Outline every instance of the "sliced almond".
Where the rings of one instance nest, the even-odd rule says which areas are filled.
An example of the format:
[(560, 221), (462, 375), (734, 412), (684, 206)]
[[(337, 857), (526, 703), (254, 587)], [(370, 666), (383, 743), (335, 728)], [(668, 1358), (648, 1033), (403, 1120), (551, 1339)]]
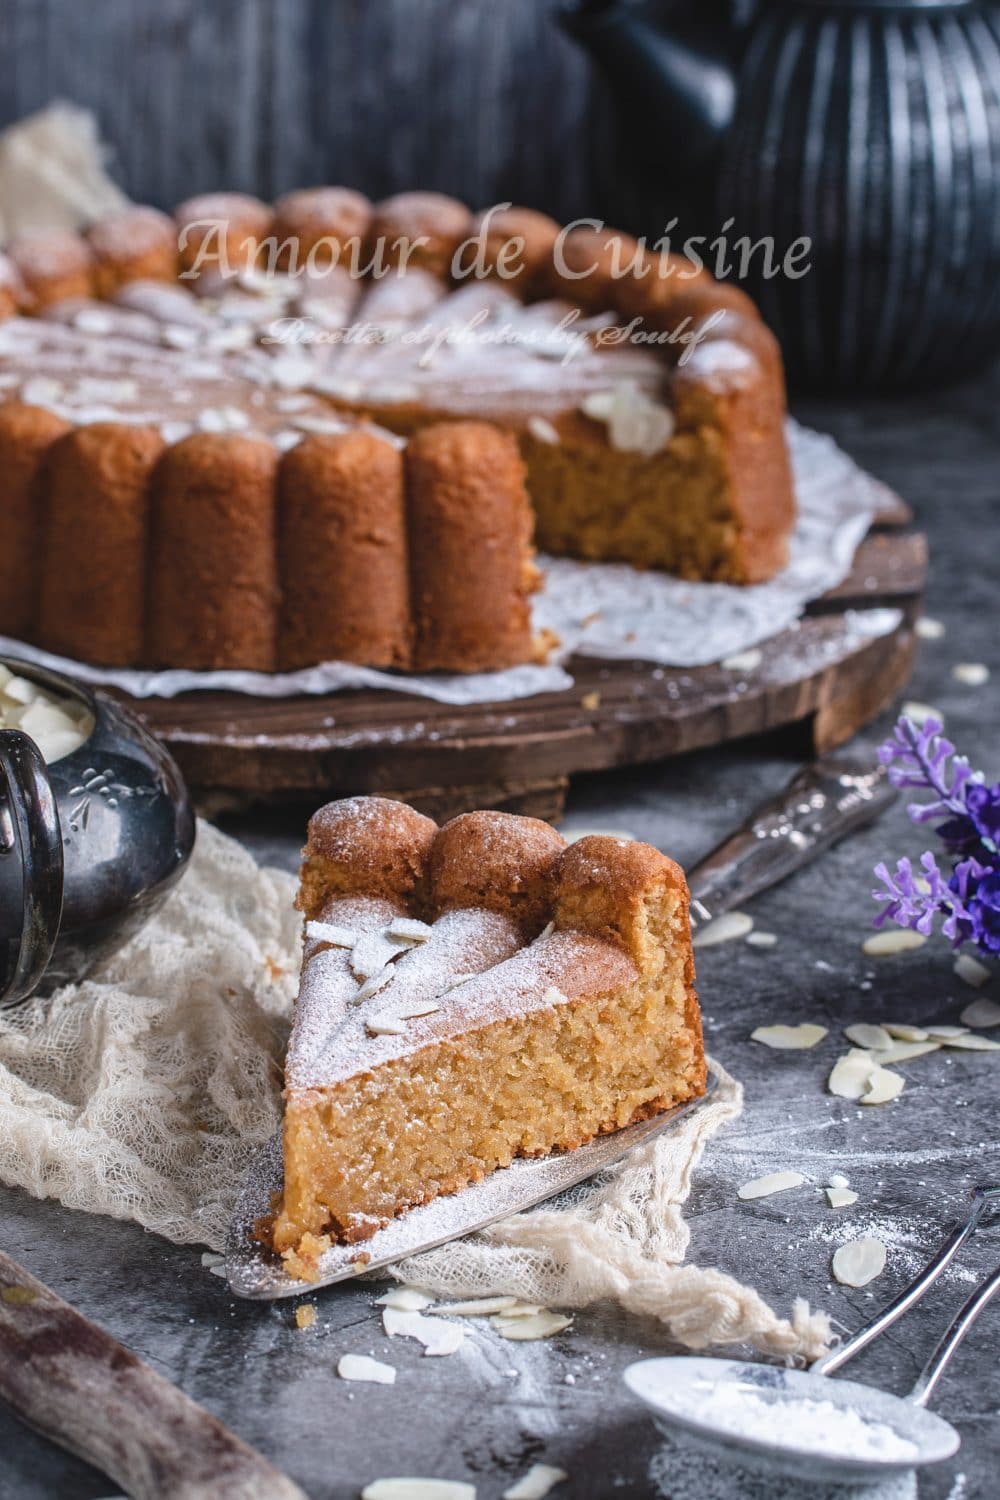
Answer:
[(428, 1478), (406, 1477), (379, 1478), (365, 1486), (361, 1493), (361, 1500), (476, 1500), (476, 1489), (474, 1485), (462, 1482)]
[(391, 942), (409, 945), (423, 943), (431, 937), (433, 929), (430, 925), (417, 919), (400, 917), (395, 919), (385, 930), (385, 937)]
[(325, 943), (335, 947), (352, 949), (359, 938), (357, 932), (347, 927), (319, 920), (311, 920), (306, 923), (305, 933), (307, 940)]
[(415, 1287), (405, 1286), (396, 1286), (391, 1288), (375, 1301), (375, 1305), (407, 1311), (421, 1311), (429, 1306), (433, 1300), (429, 1295)]
[(974, 988), (980, 988), (988, 982), (991, 976), (991, 970), (969, 954), (961, 953), (955, 960), (953, 967), (954, 973), (964, 982)]
[(924, 945), (926, 939), (924, 935), (911, 929), (900, 928), (884, 929), (869, 936), (862, 944), (862, 951), (867, 955), (873, 957), (891, 956), (918, 948)]
[(464, 1341), (465, 1331), (461, 1326), (425, 1316), (418, 1311), (408, 1311), (385, 1307), (383, 1311), (383, 1325), (387, 1335), (413, 1338), (423, 1345), (427, 1356), (441, 1356), (454, 1354)]
[(1000, 1042), (991, 1039), (977, 1034), (964, 1034), (964, 1035), (947, 1039), (944, 1044), (949, 1049), (986, 1051), (991, 1050), (1000, 1050)]
[(929, 1038), (922, 1042), (895, 1042), (888, 1048), (873, 1054), (873, 1059), (877, 1064), (885, 1066), (910, 1060), (940, 1049), (943, 1044), (940, 1039)]
[(927, 616), (922, 616), (916, 623), (915, 629), (918, 637), (927, 640), (933, 640), (943, 638), (947, 630), (944, 623), (934, 618)]
[(885, 1067), (877, 1066), (870, 1075), (866, 1092), (862, 1096), (860, 1101), (861, 1105), (878, 1105), (890, 1102), (901, 1093), (905, 1085), (903, 1076)]
[(367, 980), (381, 973), (399, 954), (399, 945), (388, 941), (381, 932), (369, 932), (360, 934), (352, 949), (350, 962), (352, 971), (359, 981)]
[(394, 976), (394, 970), (388, 966), (364, 981), (352, 998), (352, 1003), (359, 1004), (385, 988)]
[(857, 1023), (845, 1028), (844, 1035), (858, 1047), (867, 1050), (884, 1050), (892, 1045), (892, 1036), (880, 1025), (864, 1023)]
[(1000, 1004), (987, 998), (981, 998), (970, 1003), (963, 1011), (961, 1015), (962, 1022), (971, 1027), (983, 1028), (988, 1029), (1000, 1026)]
[(751, 1034), (751, 1039), (777, 1050), (803, 1050), (815, 1047), (828, 1033), (827, 1028), (813, 1023), (802, 1023), (797, 1025), (778, 1024), (756, 1028)]
[(930, 718), (934, 718), (943, 724), (945, 716), (940, 709), (933, 705), (917, 701), (907, 701), (902, 706), (902, 714), (911, 720), (913, 724), (919, 728), (923, 726)]
[(490, 1321), (502, 1338), (515, 1341), (535, 1341), (550, 1337), (571, 1326), (572, 1318), (565, 1315), (544, 1310), (533, 1316), (520, 1318), (505, 1317), (501, 1315)]
[(892, 1038), (907, 1042), (924, 1042), (929, 1038), (926, 1030), (918, 1026), (904, 1023), (895, 1023), (885, 1022), (881, 1024), (884, 1030), (888, 1032)]
[(520, 1480), (503, 1492), (501, 1500), (545, 1500), (555, 1486), (568, 1478), (567, 1472), (559, 1468), (542, 1463), (535, 1463)]
[(722, 659), (719, 664), (724, 670), (738, 672), (752, 672), (762, 663), (762, 653), (759, 649), (753, 648), (743, 652), (733, 654)]
[(845, 1188), (849, 1186), (849, 1180), (843, 1173), (832, 1173), (829, 1178), (828, 1182), (828, 1186), (832, 1188)]
[(738, 1190), (738, 1197), (742, 1200), (751, 1200), (771, 1195), (801, 1186), (806, 1180), (802, 1174), (792, 1169), (766, 1175), (743, 1184)]
[(832, 1186), (825, 1190), (829, 1205), (833, 1208), (839, 1208), (852, 1205), (858, 1201), (858, 1193), (846, 1187)]
[(866, 1091), (871, 1073), (878, 1065), (872, 1054), (867, 1051), (853, 1048), (839, 1059), (830, 1073), (827, 1084), (829, 1092), (839, 1097), (858, 1101)]
[(969, 1028), (961, 1025), (945, 1024), (932, 1024), (926, 1028), (930, 1039), (938, 1039), (949, 1042), (957, 1038), (968, 1034)]
[(832, 1269), (834, 1277), (840, 1284), (859, 1288), (868, 1284), (879, 1276), (884, 1269), (886, 1261), (886, 1246), (875, 1238), (866, 1237), (848, 1242), (838, 1248), (832, 1259)]
[(952, 666), (951, 673), (953, 678), (964, 685), (972, 687), (981, 687), (989, 681), (990, 675), (989, 667), (982, 663), (972, 663), (960, 662)]
[(400, 1020), (415, 1019), (438, 1012), (440, 1007), (436, 1000), (425, 1000), (423, 1001), (414, 1001), (399, 1008), (396, 1014)]
[(363, 1355), (346, 1354), (338, 1361), (337, 1372), (339, 1377), (347, 1381), (364, 1382), (388, 1385), (394, 1384), (397, 1372), (394, 1366)]
[(520, 1318), (532, 1317), (547, 1310), (540, 1304), (523, 1301), (515, 1300), (514, 1305), (504, 1310), (500, 1316), (505, 1320)]
[(513, 1309), (518, 1303), (517, 1297), (512, 1295), (500, 1295), (437, 1305), (431, 1310), (433, 1314), (466, 1317), (485, 1317)]
[(388, 1014), (374, 1015), (365, 1020), (366, 1029), (373, 1036), (393, 1036), (405, 1034), (406, 1028), (404, 1021), (397, 1016)]
[(692, 940), (693, 947), (705, 948), (747, 937), (753, 927), (753, 919), (748, 914), (738, 911), (731, 911), (724, 914), (695, 931)]
[(776, 934), (765, 931), (752, 931), (746, 935), (745, 942), (752, 947), (762, 949), (770, 949), (777, 945), (778, 939)]

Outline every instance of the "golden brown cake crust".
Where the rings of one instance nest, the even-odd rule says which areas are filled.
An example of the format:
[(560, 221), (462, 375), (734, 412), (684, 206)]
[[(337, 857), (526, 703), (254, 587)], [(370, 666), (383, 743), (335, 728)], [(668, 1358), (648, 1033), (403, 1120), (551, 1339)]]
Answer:
[(17, 236), (8, 247), (8, 254), (25, 286), (32, 310), (39, 310), (66, 298), (92, 296), (94, 287), (94, 266), (93, 257), (87, 242), (81, 237), (66, 231), (35, 231)]
[(173, 282), (178, 270), (177, 231), (172, 219), (154, 208), (139, 206), (105, 218), (92, 226), (87, 237), (95, 262), (95, 291), (99, 298), (111, 299), (120, 288), (131, 281), (146, 280)]
[[(260, 244), (271, 232), (274, 212), (269, 205), (248, 194), (218, 192), (193, 197), (178, 205), (174, 214), (180, 260), (183, 271), (195, 268), (201, 248), (209, 242), (206, 249), (223, 248), (233, 273), (255, 265)], [(204, 266), (212, 267), (213, 260), (206, 255)]]
[(145, 631), (148, 492), (151, 473), (165, 445), (158, 430), (124, 424), (96, 423), (71, 430), (54, 445), (48, 460), (48, 482), (42, 541), (46, 565), (42, 573), (39, 609), (39, 637), (46, 649), (65, 654), (76, 654), (108, 666), (126, 666), (142, 658)]
[(0, 551), (0, 633), (20, 638), (30, 636), (37, 624), (37, 601), (42, 572), (41, 527), (44, 494), (43, 467), (54, 443), (69, 430), (69, 424), (52, 412), (16, 401), (0, 403), (0, 516), (2, 520)]
[(275, 483), (278, 454), (271, 443), (238, 435), (198, 433), (167, 449), (157, 469), (153, 489), (149, 653), (158, 666), (181, 662), (196, 669), (244, 668), (268, 672), (275, 670), (277, 586), (275, 535)]
[(549, 287), (553, 250), (560, 232), (560, 225), (547, 215), (531, 209), (513, 206), (507, 209), (481, 211), (475, 218), (470, 233), (478, 240), (460, 258), (459, 267), (468, 274), (479, 272), (496, 273), (507, 287), (523, 299), (539, 295)]
[(460, 244), (471, 233), (472, 219), (468, 208), (457, 200), (435, 192), (405, 192), (391, 197), (375, 205), (370, 228), (370, 245), (373, 251), (380, 241), (381, 264), (393, 266), (403, 263), (407, 267), (422, 267), (446, 278), (451, 272), (453, 257)]
[(529, 660), (532, 654), (529, 596), (538, 583), (531, 559), (532, 519), (519, 449), (513, 436), (483, 422), (442, 423), (422, 430), (410, 441), (406, 452), (411, 555), (411, 583), (416, 632), (414, 665), (420, 670), (491, 670)]
[[(363, 246), (372, 218), (372, 206), (365, 194), (346, 188), (324, 186), (290, 192), (276, 202), (273, 232), (280, 245), (289, 240), (295, 243), (297, 264), (301, 267), (308, 256), (316, 267), (336, 263), (343, 255), (348, 241), (354, 240)], [(286, 254), (283, 250), (279, 264), (287, 266), (291, 259), (291, 246)]]
[(334, 897), (362, 892), (382, 898), (415, 899), (425, 886), (429, 857), (438, 828), (436, 823), (402, 802), (378, 797), (356, 797), (333, 802), (318, 810), (310, 820), (307, 842), (303, 852), (303, 868), (299, 902), (308, 919), (314, 916)]
[(540, 931), (548, 917), (552, 875), (565, 843), (556, 830), (541, 820), (489, 811), (461, 814), (443, 826), (435, 838), (430, 859), (430, 901), (434, 911), (471, 907), (505, 912), (527, 931)]
[(369, 432), (357, 431), (339, 436), (309, 435), (281, 459), (278, 484), (279, 567), (283, 599), (278, 646), (279, 668), (289, 670), (328, 660), (361, 661), (377, 667), (406, 667), (412, 655), (403, 460), (399, 450)]

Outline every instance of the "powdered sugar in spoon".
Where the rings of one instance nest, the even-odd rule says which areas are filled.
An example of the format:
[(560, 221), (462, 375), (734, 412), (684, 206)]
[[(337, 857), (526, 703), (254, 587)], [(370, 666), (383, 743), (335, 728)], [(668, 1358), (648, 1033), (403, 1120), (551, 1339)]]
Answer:
[(972, 1210), (965, 1223), (955, 1228), (918, 1278), (858, 1333), (803, 1372), (756, 1363), (685, 1357), (644, 1360), (630, 1365), (623, 1374), (627, 1385), (649, 1408), (656, 1424), (673, 1439), (739, 1463), (743, 1468), (830, 1483), (861, 1484), (951, 1457), (961, 1444), (959, 1434), (950, 1423), (924, 1409), (940, 1377), (962, 1339), (1000, 1288), (1000, 1267), (982, 1281), (949, 1325), (908, 1396), (903, 1399), (856, 1381), (827, 1381), (824, 1377), (844, 1364), (919, 1300), (975, 1230), (987, 1207), (1000, 1201), (1000, 1186), (975, 1189)]

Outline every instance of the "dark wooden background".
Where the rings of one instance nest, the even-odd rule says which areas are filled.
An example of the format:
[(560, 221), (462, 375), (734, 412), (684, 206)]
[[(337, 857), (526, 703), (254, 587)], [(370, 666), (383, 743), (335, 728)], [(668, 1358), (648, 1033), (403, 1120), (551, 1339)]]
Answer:
[(561, 33), (553, 17), (556, 0), (0, 0), (0, 125), (61, 97), (93, 109), (114, 152), (113, 173), (132, 197), (167, 207), (193, 192), (225, 186), (272, 196), (292, 187), (330, 181), (358, 187), (375, 196), (416, 185), (451, 192), (476, 206), (512, 198), (563, 217), (605, 212), (597, 162), (607, 156), (611, 112), (584, 54)]

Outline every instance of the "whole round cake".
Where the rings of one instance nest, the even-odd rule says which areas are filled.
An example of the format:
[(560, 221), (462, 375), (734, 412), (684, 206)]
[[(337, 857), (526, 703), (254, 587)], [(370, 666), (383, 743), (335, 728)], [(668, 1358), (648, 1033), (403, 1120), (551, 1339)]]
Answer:
[(173, 216), (136, 206), (76, 234), (21, 235), (0, 263), (0, 633), (99, 665), (290, 670), (333, 659), (404, 670), (484, 671), (540, 658), (546, 647), (532, 635), (533, 537), (548, 552), (669, 569), (685, 577), (754, 583), (783, 566), (794, 510), (784, 434), (784, 393), (779, 351), (748, 298), (677, 256), (652, 252), (614, 231), (556, 224), (537, 212), (507, 206), (478, 215), (438, 193), (405, 193), (374, 206), (354, 190), (326, 187), (286, 194), (274, 207), (242, 194), (189, 199)]

